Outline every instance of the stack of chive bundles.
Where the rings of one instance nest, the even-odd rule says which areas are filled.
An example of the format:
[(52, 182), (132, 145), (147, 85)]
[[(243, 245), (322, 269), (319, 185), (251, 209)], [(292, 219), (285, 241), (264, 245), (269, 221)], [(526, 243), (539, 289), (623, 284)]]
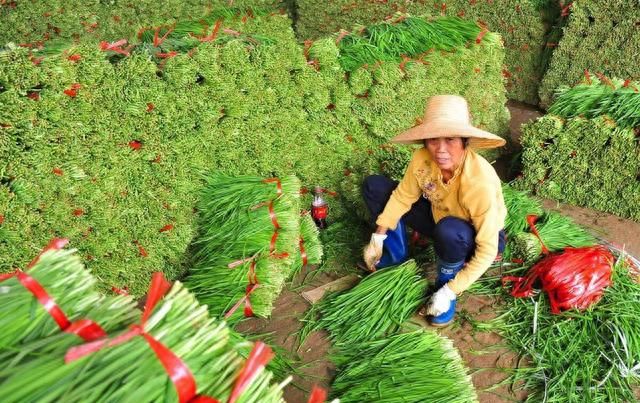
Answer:
[[(553, 402), (610, 402), (637, 401), (637, 392), (640, 385), (638, 374), (640, 359), (640, 286), (635, 279), (629, 262), (624, 255), (618, 257), (613, 267), (612, 285), (606, 289), (602, 298), (583, 313), (574, 310), (552, 315), (547, 295), (543, 292), (531, 299), (506, 297), (507, 304), (502, 315), (490, 322), (481, 324), (481, 329), (500, 332), (516, 350), (529, 359), (531, 364), (523, 368), (516, 369), (514, 380), (523, 380), (523, 386), (529, 393), (527, 401), (534, 402), (546, 401)], [(528, 271), (527, 266), (513, 275), (522, 275)]]
[[(104, 296), (97, 291), (95, 278), (86, 270), (74, 250), (52, 250), (44, 253), (35, 265), (27, 270), (26, 274), (35, 280), (51, 298), (71, 323), (82, 319), (94, 321), (106, 332), (122, 328), (133, 322), (137, 315), (134, 302), (129, 296)], [(19, 280), (14, 276), (0, 282), (0, 348), (3, 359), (11, 355), (37, 345), (50, 350), (55, 346), (69, 347), (84, 342), (79, 336), (63, 332), (52, 316), (30, 291)]]
[(587, 73), (584, 82), (571, 88), (565, 87), (560, 88), (556, 98), (547, 115), (523, 126), (522, 145), (523, 176), (518, 182), (520, 187), (530, 190), (538, 195), (564, 202), (608, 212), (634, 220), (640, 220), (640, 161), (638, 157), (640, 150), (637, 133), (640, 127), (640, 83), (607, 77), (598, 74), (598, 78)]
[(428, 402), (467, 403), (477, 401), (476, 393), (461, 359), (450, 340), (430, 331), (420, 330), (373, 341), (357, 342), (344, 349), (332, 358), (337, 365), (337, 375), (332, 385), (332, 394), (344, 403), (357, 402), (384, 402), (395, 403)]
[[(283, 287), (286, 280), (297, 270), (295, 263), (298, 258), (302, 264), (300, 249), (301, 224), (300, 215), (300, 181), (294, 176), (267, 179), (250, 176), (230, 176), (214, 172), (207, 179), (207, 185), (202, 194), (199, 206), (201, 232), (196, 243), (195, 263), (185, 285), (195, 293), (202, 302), (208, 305), (211, 313), (218, 316), (224, 315), (232, 322), (240, 319), (243, 312), (261, 317), (269, 316), (273, 308), (273, 303)], [(307, 253), (309, 263), (318, 263), (321, 257), (317, 234), (305, 222), (302, 226), (304, 240), (303, 247)], [(244, 307), (250, 307), (252, 311), (246, 311)]]
[[(5, 402), (43, 401), (155, 401), (178, 402), (178, 396), (169, 376), (145, 337), (137, 335), (119, 344), (113, 345), (65, 363), (65, 349), (54, 354), (35, 355), (28, 361), (16, 359), (10, 360), (0, 371), (0, 392)], [(155, 308), (144, 325), (145, 332), (178, 356), (194, 376), (198, 394), (226, 401), (230, 395), (237, 377), (245, 361), (229, 339), (229, 329), (225, 323), (209, 316), (206, 306), (202, 305), (177, 281), (166, 296)], [(261, 371), (245, 390), (238, 401), (245, 402), (282, 402), (281, 390), (284, 385), (270, 385), (271, 372)]]
[(364, 342), (397, 331), (402, 323), (415, 313), (424, 301), (427, 284), (414, 261), (410, 260), (400, 265), (380, 270), (368, 276), (353, 288), (344, 292), (327, 296), (309, 311), (305, 327), (302, 332), (302, 338), (311, 331), (318, 329), (325, 329), (329, 331), (332, 341), (339, 346), (344, 346), (354, 342)]

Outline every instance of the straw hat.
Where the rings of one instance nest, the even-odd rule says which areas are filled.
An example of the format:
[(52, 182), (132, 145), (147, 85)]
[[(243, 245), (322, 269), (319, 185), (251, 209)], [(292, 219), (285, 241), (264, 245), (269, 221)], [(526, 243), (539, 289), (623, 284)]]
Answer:
[(503, 146), (506, 142), (503, 138), (475, 127), (471, 124), (469, 111), (467, 102), (463, 97), (455, 95), (440, 95), (429, 98), (422, 123), (394, 137), (391, 141), (402, 144), (420, 144), (426, 139), (445, 137), (464, 137), (469, 138), (469, 146), (476, 148), (494, 148)]

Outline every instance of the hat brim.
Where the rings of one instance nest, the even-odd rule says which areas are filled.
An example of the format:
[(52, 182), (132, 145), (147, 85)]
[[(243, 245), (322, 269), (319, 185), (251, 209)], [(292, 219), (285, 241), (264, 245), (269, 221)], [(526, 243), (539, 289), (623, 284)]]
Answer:
[(440, 122), (433, 124), (420, 124), (392, 138), (391, 142), (402, 144), (421, 144), (425, 139), (429, 139), (445, 137), (463, 137), (469, 139), (469, 146), (478, 149), (496, 148), (506, 145), (506, 140), (494, 134), (472, 126), (455, 122)]

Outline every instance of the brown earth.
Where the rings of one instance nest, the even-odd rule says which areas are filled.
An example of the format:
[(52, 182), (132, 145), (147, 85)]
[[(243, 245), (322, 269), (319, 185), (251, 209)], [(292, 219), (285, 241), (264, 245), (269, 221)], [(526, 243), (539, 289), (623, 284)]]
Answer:
[[(291, 352), (291, 356), (297, 356), (302, 364), (299, 374), (294, 376), (293, 381), (285, 390), (285, 399), (291, 403), (307, 402), (308, 392), (313, 384), (329, 388), (334, 369), (329, 359), (330, 345), (326, 334), (322, 332), (312, 333), (300, 347), (295, 333), (303, 326), (299, 320), (310, 305), (299, 295), (303, 291), (310, 290), (338, 278), (338, 274), (321, 273), (306, 281), (304, 277), (309, 274), (306, 270), (296, 278), (289, 289), (284, 291), (278, 299), (271, 319), (251, 319), (243, 322), (238, 326), (240, 330), (255, 334), (270, 333), (269, 340)], [(472, 332), (471, 325), (461, 318), (465, 315), (459, 315), (458, 321), (448, 328), (438, 331), (452, 340), (469, 369), (480, 400), (487, 403), (514, 401), (522, 401), (527, 393), (511, 391), (510, 385), (500, 383), (509, 376), (503, 369), (514, 368), (518, 363), (518, 356), (503, 345), (501, 337), (494, 333)], [(556, 210), (571, 217), (579, 223), (590, 229), (597, 235), (621, 246), (636, 257), (640, 255), (640, 223), (635, 222), (604, 213), (546, 200), (544, 204), (545, 208)], [(473, 295), (464, 295), (460, 301), (457, 310), (475, 319), (486, 320), (494, 316), (497, 302), (491, 298)], [(540, 116), (540, 112), (525, 105), (511, 102), (507, 105), (511, 112), (511, 134), (516, 146), (520, 135), (520, 124)], [(496, 168), (503, 178), (507, 175), (505, 165), (498, 161)]]

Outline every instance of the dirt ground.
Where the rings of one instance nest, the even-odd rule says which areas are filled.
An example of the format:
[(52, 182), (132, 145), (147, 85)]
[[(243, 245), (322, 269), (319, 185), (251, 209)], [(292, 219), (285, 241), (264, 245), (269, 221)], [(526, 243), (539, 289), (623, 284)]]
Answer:
[[(269, 333), (269, 339), (298, 357), (301, 363), (300, 374), (294, 376), (293, 382), (285, 390), (285, 399), (291, 403), (307, 402), (308, 392), (313, 384), (329, 389), (334, 370), (329, 359), (330, 344), (325, 333), (317, 332), (311, 334), (302, 346), (298, 346), (296, 333), (301, 327), (300, 319), (310, 306), (300, 294), (336, 279), (339, 275), (323, 273), (316, 275), (305, 271), (296, 278), (289, 289), (284, 291), (277, 301), (272, 317), (268, 320), (252, 319), (242, 322), (239, 326), (239, 330), (257, 334)], [(501, 345), (502, 339), (495, 333), (472, 333), (470, 324), (460, 320), (453, 325), (438, 332), (453, 340), (470, 372), (481, 403), (520, 401), (527, 396), (522, 392), (514, 393), (509, 386), (500, 383), (508, 376), (503, 369), (513, 368), (517, 363), (517, 356)], [(571, 217), (601, 237), (622, 247), (636, 257), (640, 256), (640, 224), (608, 214), (578, 207), (565, 205), (552, 201), (544, 201), (545, 208), (556, 210)], [(458, 306), (458, 312), (464, 311), (475, 319), (490, 320), (496, 310), (496, 302), (492, 298), (467, 295), (462, 297)], [(511, 125), (511, 135), (516, 145), (520, 135), (520, 124), (541, 115), (538, 111), (518, 103), (508, 103), (512, 118)], [(505, 175), (504, 166), (496, 166), (497, 171)], [(303, 287), (299, 286), (308, 275)]]

